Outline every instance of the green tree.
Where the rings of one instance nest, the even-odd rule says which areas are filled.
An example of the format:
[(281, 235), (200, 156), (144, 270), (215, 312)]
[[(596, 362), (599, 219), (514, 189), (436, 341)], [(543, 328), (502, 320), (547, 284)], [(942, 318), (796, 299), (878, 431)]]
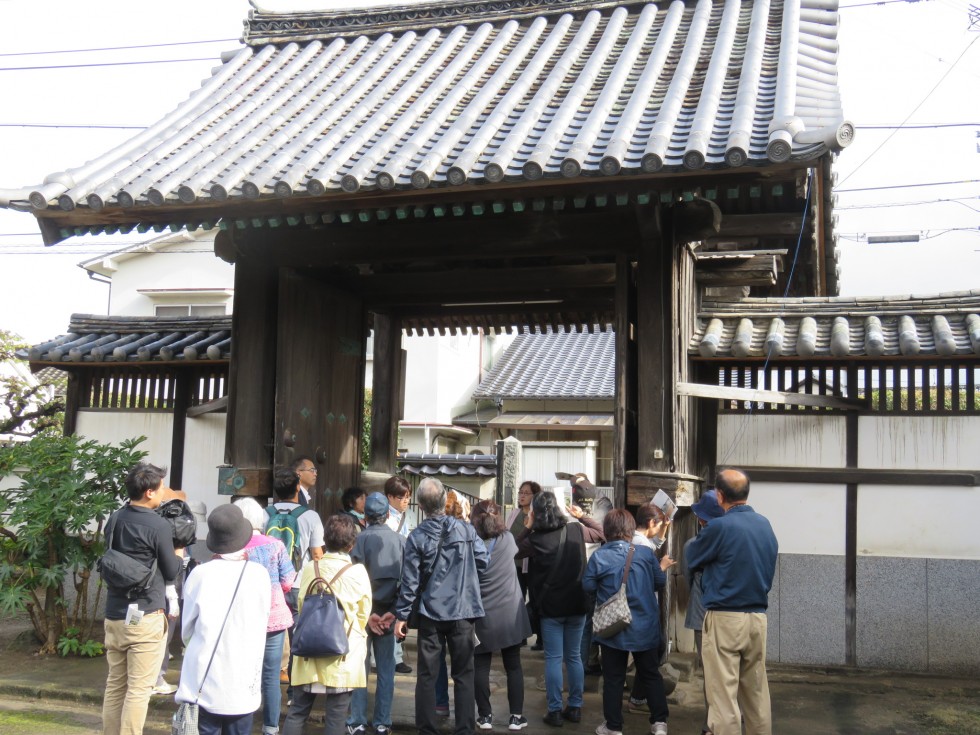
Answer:
[[(48, 398), (51, 384), (43, 382), (32, 383), (13, 375), (0, 376), (0, 397), (4, 406), (0, 411), (0, 435), (32, 436), (47, 432), (60, 432), (63, 426), (65, 405), (60, 398)], [(12, 363), (17, 360), (16, 352), (28, 347), (18, 335), (5, 330), (0, 330), (0, 363)]]
[[(87, 641), (91, 634), (103, 587), (97, 574), (95, 603), (89, 606), (89, 589), (95, 564), (103, 552), (102, 528), (109, 515), (121, 505), (127, 471), (147, 454), (136, 448), (146, 437), (124, 441), (117, 447), (75, 436), (41, 435), (0, 449), (0, 478), (19, 477), (20, 485), (0, 491), (0, 516), (5, 526), (0, 527), (0, 615), (28, 613), (43, 654), (54, 653), (66, 631), (73, 628), (81, 632), (80, 640)], [(71, 584), (76, 594), (70, 608), (65, 598), (65, 584)]]

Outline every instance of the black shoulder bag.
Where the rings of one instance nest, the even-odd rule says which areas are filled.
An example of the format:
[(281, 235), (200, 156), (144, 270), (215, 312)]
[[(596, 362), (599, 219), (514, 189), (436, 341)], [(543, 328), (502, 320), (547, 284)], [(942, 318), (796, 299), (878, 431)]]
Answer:
[(118, 521), (118, 514), (110, 519), (106, 541), (106, 549), (103, 555), (98, 561), (96, 566), (103, 580), (109, 587), (126, 591), (128, 599), (134, 599), (149, 587), (157, 571), (157, 561), (155, 557), (150, 567), (120, 551), (113, 549), (113, 534)]

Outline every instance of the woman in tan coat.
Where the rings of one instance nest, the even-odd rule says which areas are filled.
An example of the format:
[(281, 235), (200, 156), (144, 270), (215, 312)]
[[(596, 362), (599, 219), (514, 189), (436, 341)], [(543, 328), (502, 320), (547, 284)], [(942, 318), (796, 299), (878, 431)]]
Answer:
[(291, 676), (293, 698), (284, 722), (283, 735), (300, 735), (318, 694), (325, 694), (325, 735), (344, 735), (346, 718), (353, 689), (367, 686), (364, 663), (366, 653), (366, 627), (371, 610), (372, 594), (369, 578), (363, 564), (352, 564), (349, 554), (358, 533), (353, 520), (349, 515), (340, 514), (328, 517), (324, 524), (325, 554), (319, 561), (307, 561), (302, 571), (298, 602), (300, 614), (308, 588), (316, 576), (316, 564), (321, 574), (328, 581), (344, 570), (331, 586), (343, 608), (350, 631), (349, 636), (349, 652), (344, 656), (314, 658), (294, 657)]

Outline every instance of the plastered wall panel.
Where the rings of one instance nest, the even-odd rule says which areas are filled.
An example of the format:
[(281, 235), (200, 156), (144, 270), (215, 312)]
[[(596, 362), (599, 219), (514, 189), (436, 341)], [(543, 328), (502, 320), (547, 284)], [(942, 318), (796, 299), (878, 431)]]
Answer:
[(980, 562), (971, 560), (930, 559), (926, 563), (926, 573), (928, 581), (928, 629), (929, 671), (940, 673), (957, 673), (980, 675), (980, 568)]
[(980, 516), (980, 487), (960, 487), (861, 485), (858, 493), (857, 516), (857, 551), (859, 556), (875, 556), (921, 558), (944, 558), (980, 560), (980, 536), (977, 532), (977, 520)]
[[(189, 502), (204, 502), (208, 513), (220, 504), (229, 503), (229, 498), (218, 494), (218, 465), (223, 464), (225, 443), (226, 413), (209, 413), (187, 420), (185, 432), (183, 481), (181, 489), (187, 493)], [(206, 529), (199, 527), (199, 536), (206, 536)]]
[(930, 626), (927, 611), (927, 560), (921, 559), (859, 557), (857, 561), (856, 644), (857, 662), (858, 666), (907, 670), (926, 671), (928, 663), (928, 636), (922, 634)]
[(171, 457), (173, 417), (171, 413), (163, 411), (122, 411), (88, 410), (79, 410), (77, 419), (76, 434), (105, 443), (117, 445), (124, 440), (142, 436), (148, 437), (138, 448), (148, 453), (145, 461), (168, 468), (168, 474), (164, 481), (169, 483), (169, 466)]
[(750, 491), (749, 504), (757, 511), (769, 519), (777, 538), (781, 555), (789, 554), (843, 555), (845, 551), (845, 514), (846, 488), (842, 485), (829, 485), (752, 482)]
[(838, 416), (833, 417), (810, 415), (789, 416), (762, 414), (721, 414), (718, 418), (717, 460), (718, 464), (755, 466), (840, 468), (845, 466), (845, 418)]
[(980, 457), (976, 451), (980, 437), (980, 417), (952, 416), (864, 416), (859, 418), (859, 467), (874, 469), (969, 470), (980, 469)]
[(844, 558), (836, 556), (796, 555), (779, 555), (779, 660), (783, 662), (838, 665), (845, 663)]

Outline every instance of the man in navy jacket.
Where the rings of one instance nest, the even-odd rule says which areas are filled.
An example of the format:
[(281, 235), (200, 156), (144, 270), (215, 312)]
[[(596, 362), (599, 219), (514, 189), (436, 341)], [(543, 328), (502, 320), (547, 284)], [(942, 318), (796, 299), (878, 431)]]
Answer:
[(715, 478), (719, 503), (726, 514), (712, 521), (687, 547), (687, 564), (692, 571), (702, 570), (702, 601), (707, 611), (703, 626), (703, 662), (708, 709), (708, 724), (713, 735), (740, 735), (743, 715), (746, 735), (771, 735), (771, 707), (765, 663), (766, 651), (768, 594), (774, 577), (778, 545), (769, 521), (747, 505), (750, 483), (747, 475), (736, 469), (725, 469)]

